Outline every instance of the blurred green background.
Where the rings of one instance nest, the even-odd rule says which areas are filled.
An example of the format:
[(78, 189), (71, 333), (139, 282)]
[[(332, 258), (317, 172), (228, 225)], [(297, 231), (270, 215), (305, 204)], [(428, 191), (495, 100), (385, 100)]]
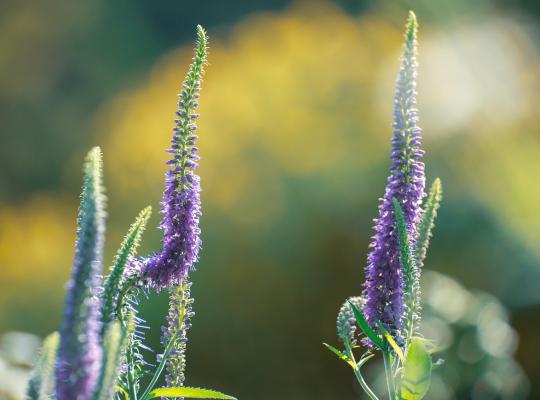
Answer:
[[(368, 242), (387, 176), (393, 87), (407, 10), (414, 9), (420, 21), (419, 109), (424, 133), (428, 182), (440, 176), (446, 192), (426, 267), (435, 272), (426, 272), (426, 335), (443, 342), (445, 363), (438, 371), (430, 399), (540, 399), (540, 18), (538, 1), (437, 0), (393, 1), (344, 0), (340, 1), (144, 1), (3, 0), (0, 5), (0, 267), (0, 369), (0, 400), (20, 393), (28, 357), (13, 355), (14, 343), (33, 343), (33, 336), (13, 334), (18, 331), (43, 336), (59, 327), (65, 283), (70, 273), (83, 154), (93, 145), (103, 146), (109, 202), (107, 265), (135, 213), (148, 204), (158, 210), (177, 94), (190, 59), (195, 25), (203, 24), (211, 35), (209, 63), (201, 100), (200, 145), (204, 213), (202, 223), (204, 246), (196, 272), (192, 274), (196, 316), (189, 336), (188, 383), (216, 388), (244, 399), (361, 399), (349, 370), (322, 347), (321, 342), (337, 343), (334, 317), (345, 298), (361, 293)], [(148, 336), (156, 344), (167, 301), (158, 296), (145, 304), (144, 314), (154, 328)], [(159, 247), (158, 215), (156, 211), (140, 252), (155, 251)]]

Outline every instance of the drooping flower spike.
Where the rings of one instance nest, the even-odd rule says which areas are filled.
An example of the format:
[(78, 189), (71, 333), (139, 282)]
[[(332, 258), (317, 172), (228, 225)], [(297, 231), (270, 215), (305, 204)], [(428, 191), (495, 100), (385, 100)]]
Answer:
[(176, 124), (171, 142), (171, 147), (168, 151), (173, 157), (166, 163), (171, 167), (166, 171), (165, 188), (162, 201), (162, 219), (160, 227), (163, 231), (162, 247), (161, 251), (142, 261), (142, 269), (141, 274), (147, 278), (152, 286), (159, 290), (163, 288), (180, 284), (181, 280), (186, 277), (198, 259), (199, 250), (201, 246), (199, 220), (201, 214), (200, 191), (200, 179), (196, 172), (199, 159), (195, 142), (197, 137), (195, 133), (196, 127), (195, 120), (199, 117), (195, 112), (198, 105), (198, 100), (207, 53), (207, 38), (203, 27), (197, 26), (197, 41), (194, 58), (184, 82), (179, 98)]
[(103, 191), (101, 157), (101, 150), (96, 147), (89, 152), (84, 165), (84, 180), (78, 217), (77, 241), (72, 276), (68, 284), (56, 366), (56, 399), (61, 400), (88, 400), (92, 398), (99, 377), (102, 360), (102, 350), (100, 346), (100, 332), (99, 303), (95, 294), (96, 289), (100, 283), (100, 276), (102, 268), (105, 227), (105, 197)]
[(424, 196), (425, 179), (423, 159), (424, 151), (420, 148), (421, 130), (419, 126), (416, 105), (417, 45), (416, 41), (417, 23), (415, 15), (411, 12), (406, 26), (405, 43), (395, 90), (393, 131), (390, 175), (388, 179), (385, 193), (379, 205), (379, 215), (376, 220), (375, 231), (366, 267), (366, 280), (364, 290), (366, 302), (363, 311), (370, 325), (375, 329), (378, 320), (398, 338), (403, 316), (403, 279), (400, 265), (398, 243), (396, 236), (395, 221), (392, 202), (393, 197), (397, 200), (403, 209), (409, 237), (414, 239), (422, 212), (421, 203)]

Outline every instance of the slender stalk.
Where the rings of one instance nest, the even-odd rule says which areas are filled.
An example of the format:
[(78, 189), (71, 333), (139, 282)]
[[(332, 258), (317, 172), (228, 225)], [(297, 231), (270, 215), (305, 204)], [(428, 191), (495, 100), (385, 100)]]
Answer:
[(127, 383), (129, 395), (129, 400), (137, 400), (137, 392), (135, 386), (134, 372), (132, 368), (133, 361), (131, 351), (128, 350), (126, 353), (127, 363), (128, 368), (127, 377)]
[(154, 387), (162, 372), (165, 366), (170, 353), (177, 336), (176, 332), (170, 339), (165, 349), (160, 362), (151, 380), (146, 389), (141, 397), (142, 400), (146, 400), (149, 398), (151, 391)]
[(383, 357), (386, 376), (387, 387), (389, 396), (389, 400), (395, 400), (395, 386), (394, 375), (392, 369), (392, 363), (390, 357), (390, 353), (388, 349), (383, 352)]
[(362, 388), (370, 398), (372, 400), (379, 400), (378, 398), (365, 381), (359, 369), (352, 350), (350, 343), (345, 342), (345, 346), (348, 357), (353, 361), (354, 365), (353, 370), (356, 378), (358, 382)]

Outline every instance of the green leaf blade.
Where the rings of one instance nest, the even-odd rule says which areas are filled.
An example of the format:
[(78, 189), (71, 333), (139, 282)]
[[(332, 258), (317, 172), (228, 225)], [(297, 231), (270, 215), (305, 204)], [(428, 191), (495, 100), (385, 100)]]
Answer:
[(428, 391), (431, 383), (432, 363), (431, 356), (424, 346), (424, 342), (415, 337), (411, 339), (411, 344), (407, 350), (405, 357), (405, 361), (403, 369), (401, 389), (401, 396), (403, 400), (420, 400), (424, 398)]
[(179, 397), (189, 398), (206, 399), (238, 400), (236, 398), (219, 392), (207, 389), (198, 388), (190, 387), (174, 387), (172, 388), (161, 388), (153, 390), (151, 393), (152, 398), (161, 397), (170, 397), (174, 398)]
[(326, 343), (323, 343), (324, 346), (333, 353), (340, 359), (347, 363), (349, 365), (354, 368), (355, 366), (354, 362), (347, 356), (342, 352), (334, 347)]
[(388, 331), (384, 327), (380, 322), (377, 323), (378, 327), (381, 332), (396, 354), (403, 363), (404, 360), (404, 355), (402, 350)]
[(360, 310), (353, 303), (349, 303), (352, 309), (356, 319), (357, 323), (366, 336), (370, 339), (375, 346), (382, 350), (384, 345), (381, 339), (369, 325), (367, 321)]

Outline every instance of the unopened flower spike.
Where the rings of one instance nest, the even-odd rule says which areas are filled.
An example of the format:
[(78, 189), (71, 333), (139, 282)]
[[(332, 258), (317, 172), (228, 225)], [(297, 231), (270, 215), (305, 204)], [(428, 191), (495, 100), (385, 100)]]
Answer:
[(179, 284), (193, 268), (198, 258), (199, 250), (201, 246), (199, 220), (201, 214), (200, 191), (200, 180), (196, 172), (198, 165), (199, 158), (195, 144), (197, 137), (195, 120), (199, 117), (195, 112), (197, 107), (200, 89), (207, 53), (207, 38), (203, 27), (197, 26), (197, 41), (194, 58), (184, 82), (179, 98), (176, 123), (171, 141), (171, 148), (167, 151), (173, 157), (166, 163), (170, 166), (166, 173), (165, 186), (162, 202), (162, 220), (160, 226), (163, 231), (162, 247), (161, 251), (142, 261), (142, 268), (141, 275), (147, 277), (152, 286), (159, 290), (163, 288)]
[(403, 299), (404, 303), (403, 326), (403, 335), (405, 338), (405, 348), (409, 345), (413, 335), (417, 333), (421, 312), (420, 281), (420, 272), (411, 244), (411, 239), (408, 235), (404, 214), (398, 202), (394, 197), (393, 203), (396, 227), (396, 234), (398, 241), (400, 262), (404, 285), (404, 294)]
[(192, 306), (193, 300), (190, 296), (191, 283), (185, 277), (179, 285), (170, 289), (169, 304), (169, 313), (167, 317), (168, 326), (162, 327), (162, 339), (163, 345), (165, 348), (169, 340), (174, 340), (172, 347), (167, 360), (166, 369), (166, 382), (168, 387), (178, 387), (183, 386), (185, 379), (187, 331), (191, 326), (190, 319), (194, 314), (192, 310)]
[(99, 285), (102, 266), (105, 226), (105, 199), (102, 180), (101, 150), (96, 147), (89, 152), (84, 165), (84, 180), (78, 217), (77, 241), (72, 276), (68, 284), (56, 367), (56, 399), (61, 400), (86, 400), (92, 397), (99, 377), (102, 360), (102, 352), (99, 335), (100, 327), (99, 304), (94, 292)]
[(366, 301), (360, 295), (355, 297), (351, 297), (344, 302), (339, 311), (336, 323), (338, 337), (344, 345), (350, 345), (351, 347), (356, 345), (357, 323), (351, 305), (352, 302), (360, 311), (363, 307)]
[(393, 120), (393, 131), (390, 175), (388, 179), (385, 193), (379, 205), (379, 215), (376, 220), (375, 231), (366, 267), (366, 279), (364, 291), (366, 302), (363, 310), (370, 325), (375, 329), (378, 320), (385, 326), (399, 339), (403, 315), (403, 279), (400, 266), (398, 245), (396, 233), (392, 199), (396, 198), (403, 210), (409, 237), (415, 238), (419, 221), (422, 214), (421, 203), (424, 196), (425, 177), (422, 159), (424, 152), (421, 148), (421, 130), (418, 124), (418, 115), (416, 107), (417, 45), (416, 39), (417, 23), (415, 15), (411, 12), (406, 26), (405, 43), (395, 89)]
[(435, 221), (442, 197), (442, 184), (439, 178), (436, 178), (433, 182), (424, 206), (424, 210), (421, 221), (418, 227), (418, 234), (416, 242), (415, 257), (417, 262), (418, 268), (422, 268), (427, 252), (435, 223)]

